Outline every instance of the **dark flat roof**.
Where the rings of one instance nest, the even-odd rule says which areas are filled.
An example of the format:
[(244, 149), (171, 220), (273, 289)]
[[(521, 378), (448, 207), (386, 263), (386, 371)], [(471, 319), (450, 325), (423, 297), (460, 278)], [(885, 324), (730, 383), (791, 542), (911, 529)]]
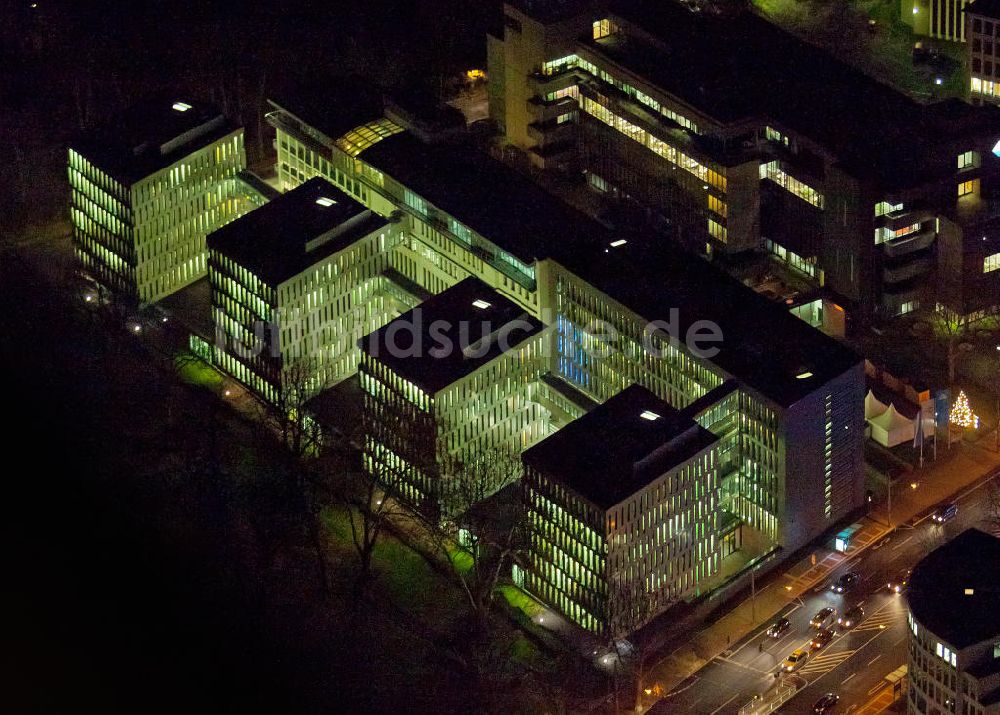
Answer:
[[(208, 247), (223, 254), (252, 272), (272, 288), (297, 275), (328, 256), (350, 245), (357, 240), (389, 225), (386, 220), (376, 215), (322, 177), (316, 177), (259, 207), (207, 236)], [(337, 232), (331, 238), (307, 251), (308, 243), (331, 232)], [(316, 202), (323, 197), (336, 202), (326, 207)]]
[[(550, 257), (647, 320), (669, 320), (672, 308), (678, 309), (680, 339), (697, 320), (713, 320), (721, 327), (725, 339), (712, 363), (777, 403), (787, 407), (860, 362), (860, 356), (701, 259), (689, 254), (671, 241), (629, 234), (627, 246), (608, 248), (617, 235), (597, 221), (576, 210), (513, 169), (468, 147), (450, 144), (425, 144), (404, 132), (385, 139), (361, 153), (360, 157), (523, 261)], [(813, 372), (811, 379), (797, 379), (803, 372)]]
[(335, 140), (356, 127), (383, 116), (382, 94), (369, 83), (359, 79), (336, 79), (325, 77), (320, 79), (287, 82), (269, 95), (269, 102), (291, 114), (331, 140)]
[(360, 153), (360, 157), (491, 242), (529, 265), (535, 260), (546, 257), (550, 246), (579, 240), (579, 236), (606, 232), (603, 226), (556, 198), (529, 178), (483, 153), (463, 144), (445, 143), (426, 144), (408, 133), (400, 133), (383, 140)]
[[(968, 529), (949, 542), (937, 548), (918, 563), (913, 571), (908, 588), (907, 599), (914, 618), (929, 630), (955, 648), (961, 649), (1000, 635), (1000, 539), (977, 529)], [(973, 595), (965, 595), (965, 589), (973, 589)]]
[[(523, 453), (523, 462), (547, 477), (557, 480), (601, 509), (610, 509), (670, 470), (682, 464), (717, 441), (717, 437), (686, 417), (642, 386), (632, 385)], [(640, 415), (647, 411), (658, 417), (649, 420)]]
[(717, 347), (719, 352), (708, 361), (781, 406), (788, 407), (860, 363), (861, 357), (845, 345), (819, 331), (704, 260), (667, 241), (644, 241), (630, 237), (627, 244), (616, 248), (603, 244), (575, 243), (553, 256), (560, 264), (646, 320), (670, 321), (672, 311), (676, 310), (677, 337), (683, 343), (689, 329), (698, 321), (712, 321), (721, 329), (722, 341), (700, 343), (702, 349)]
[[(500, 356), (504, 352), (502, 346), (512, 349), (543, 329), (543, 325), (521, 307), (495, 291), (478, 279), (470, 277), (427, 300), (361, 340), (361, 349), (377, 359), (395, 373), (432, 395), (466, 376)], [(476, 350), (479, 340), (487, 337), (483, 349)], [(450, 343), (451, 349), (438, 349)], [(477, 308), (476, 301), (484, 302)]]
[(942, 140), (994, 129), (1000, 121), (1000, 110), (990, 107), (974, 107), (956, 99), (925, 106), (750, 12), (724, 18), (689, 12), (678, 4), (659, 0), (622, 0), (614, 4), (614, 11), (655, 37), (655, 41), (623, 40), (618, 34), (585, 43), (673, 95), (724, 123), (754, 117), (789, 127), (828, 149), (853, 173), (872, 178), (889, 189), (917, 182), (923, 173), (924, 156), (932, 154)]
[[(177, 162), (189, 154), (223, 137), (240, 127), (230, 121), (214, 106), (183, 97), (178, 98), (151, 100), (134, 105), (100, 127), (82, 133), (70, 141), (70, 146), (119, 182), (127, 186)], [(189, 107), (182, 111), (174, 108), (174, 104)]]
[(973, 0), (975, 1), (965, 6), (964, 11), (968, 13), (972, 13), (1000, 19), (1000, 0)]

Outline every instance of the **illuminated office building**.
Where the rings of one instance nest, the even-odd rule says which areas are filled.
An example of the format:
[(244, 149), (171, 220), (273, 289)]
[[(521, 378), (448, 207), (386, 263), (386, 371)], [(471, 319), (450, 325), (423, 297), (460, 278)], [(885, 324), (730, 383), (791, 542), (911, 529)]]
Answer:
[(983, 259), (1000, 251), (1000, 197), (994, 198), (1000, 161), (992, 152), (999, 138), (1000, 114), (992, 107), (973, 107), (955, 99), (923, 106), (750, 13), (721, 17), (687, 11), (679, 2), (610, 2), (611, 9), (598, 12), (589, 3), (511, 2), (504, 5), (504, 27), (488, 39), (491, 115), (508, 141), (542, 170), (582, 171), (595, 192), (639, 203), (649, 211), (660, 233), (706, 257), (761, 251), (864, 316), (891, 317), (923, 307), (975, 319), (1000, 303), (1000, 276), (984, 269)]
[[(349, 157), (334, 138), (328, 145), (313, 144), (322, 160), (343, 173), (340, 181), (377, 213), (398, 219), (402, 236), (389, 253), (389, 268), (427, 293), (438, 294), (472, 276), (550, 328), (539, 338), (546, 347), (543, 375), (529, 394), (553, 429), (637, 383), (717, 436), (718, 528), (716, 535), (720, 559), (739, 549), (757, 556), (779, 547), (790, 554), (853, 513), (862, 503), (863, 372), (859, 356), (705, 262), (651, 233), (620, 234), (569, 206), (512, 168), (457, 142), (422, 142), (405, 130), (381, 137)], [(294, 152), (312, 141), (305, 110), (287, 99), (269, 118)], [(369, 469), (414, 470), (429, 457), (400, 453), (411, 439), (387, 447), (378, 465), (369, 448)], [(421, 389), (412, 400), (400, 397), (381, 413), (398, 420), (430, 419), (414, 400), (430, 405), (429, 389)], [(695, 350), (685, 338), (705, 326), (700, 320), (716, 325), (724, 336), (716, 352)], [(371, 391), (373, 370), (386, 370), (364, 354), (361, 372)], [(412, 479), (414, 498), (423, 498), (432, 483), (423, 476)], [(416, 390), (417, 380), (407, 377), (395, 391)], [(521, 450), (524, 441), (512, 440), (510, 447)], [(361, 127), (379, 121), (369, 116)]]
[[(548, 433), (549, 419), (535, 394), (547, 364), (544, 353), (544, 326), (520, 307), (475, 278), (468, 278), (428, 300), (366, 337), (361, 343), (360, 383), (365, 395), (365, 464), (368, 471), (417, 506), (436, 514), (451, 515), (450, 504), (465, 504), (466, 490), (453, 497), (454, 479), (497, 479), (497, 484), (476, 485), (483, 497), (519, 477), (519, 452)], [(510, 454), (510, 474), (474, 473), (477, 458), (483, 454)]]
[(1000, 4), (994, 0), (978, 0), (969, 4), (964, 12), (968, 40), (966, 48), (966, 63), (969, 74), (970, 101), (996, 103), (1000, 102)]
[(911, 27), (914, 34), (950, 41), (965, 42), (968, 38), (963, 13), (973, 0), (900, 0), (900, 20)]
[(216, 327), (214, 362), (270, 401), (277, 401), (283, 390), (294, 390), (293, 400), (302, 401), (354, 374), (360, 356), (356, 341), (418, 301), (385, 275), (390, 248), (397, 235), (395, 227), (323, 179), (315, 178), (209, 235), (208, 240), (213, 319)]
[(1000, 711), (1000, 588), (997, 577), (1000, 572), (1000, 539), (975, 529), (968, 529), (921, 560), (913, 570), (906, 593), (908, 605), (908, 675), (907, 712), (913, 715), (997, 715)]
[(614, 396), (589, 413), (523, 453), (525, 475), (522, 486), (529, 517), (531, 543), (524, 568), (515, 571), (516, 577), (529, 592), (554, 605), (578, 625), (602, 636), (621, 637), (639, 627), (678, 600), (699, 592), (720, 567), (720, 438), (636, 384)]
[(242, 130), (211, 106), (191, 101), (150, 102), (133, 108), (107, 125), (79, 137), (70, 144), (68, 173), (72, 194), (71, 216), (75, 251), (85, 271), (117, 296), (143, 305), (157, 301), (205, 275), (207, 256), (204, 237), (253, 207), (257, 195), (236, 178), (246, 165)]

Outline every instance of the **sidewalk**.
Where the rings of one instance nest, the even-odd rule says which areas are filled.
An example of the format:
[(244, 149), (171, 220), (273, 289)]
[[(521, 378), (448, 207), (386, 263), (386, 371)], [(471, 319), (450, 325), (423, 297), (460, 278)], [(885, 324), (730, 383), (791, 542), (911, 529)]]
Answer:
[[(670, 692), (710, 661), (738, 642), (756, 628), (772, 620), (779, 611), (824, 580), (840, 565), (853, 559), (889, 532), (886, 503), (877, 506), (870, 516), (859, 520), (863, 527), (853, 538), (847, 553), (838, 553), (825, 548), (815, 549), (816, 564), (809, 557), (788, 566), (757, 593), (755, 605), (748, 599), (738, 604), (721, 619), (699, 631), (659, 663), (649, 669), (646, 682), (656, 684), (665, 692)], [(942, 448), (937, 461), (925, 462), (925, 466), (907, 474), (893, 486), (892, 523), (897, 526), (908, 522), (1000, 465), (1000, 454), (993, 451), (994, 438), (991, 432), (975, 442), (955, 444), (950, 451)]]

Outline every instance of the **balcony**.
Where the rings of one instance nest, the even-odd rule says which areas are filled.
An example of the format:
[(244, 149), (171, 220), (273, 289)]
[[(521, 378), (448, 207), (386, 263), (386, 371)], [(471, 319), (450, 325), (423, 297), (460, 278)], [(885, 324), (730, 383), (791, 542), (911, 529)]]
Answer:
[(542, 123), (538, 122), (534, 122), (528, 125), (528, 135), (537, 145), (542, 146), (568, 141), (572, 139), (576, 125), (575, 121), (567, 121), (562, 123), (548, 122)]
[(897, 266), (887, 266), (883, 268), (883, 279), (885, 283), (896, 284), (915, 278), (929, 271), (933, 266), (933, 260), (931, 256), (923, 256), (916, 259)]
[(921, 231), (882, 243), (883, 251), (888, 258), (895, 258), (926, 249), (932, 245), (936, 237), (936, 233), (932, 228)]
[(528, 102), (531, 115), (537, 123), (547, 122), (554, 119), (559, 116), (578, 109), (578, 103), (575, 98), (567, 96), (548, 102), (538, 97), (534, 97)]
[(576, 68), (568, 64), (558, 69), (553, 74), (544, 74), (540, 72), (533, 73), (528, 76), (529, 86), (536, 94), (543, 95), (578, 84), (581, 77)]
[(905, 209), (903, 210), (889, 213), (884, 215), (884, 225), (891, 230), (895, 231), (917, 223), (921, 223), (935, 218), (934, 212), (929, 209), (919, 209), (911, 210)]

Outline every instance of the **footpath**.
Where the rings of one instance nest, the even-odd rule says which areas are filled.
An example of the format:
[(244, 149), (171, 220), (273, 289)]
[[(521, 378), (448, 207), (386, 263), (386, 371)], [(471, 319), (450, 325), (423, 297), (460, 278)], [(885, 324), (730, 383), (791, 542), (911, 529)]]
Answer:
[[(863, 527), (851, 538), (851, 545), (844, 554), (825, 548), (817, 548), (807, 557), (786, 567), (783, 573), (770, 577), (766, 586), (757, 590), (754, 604), (749, 598), (738, 604), (723, 617), (693, 634), (685, 643), (647, 670), (645, 684), (654, 684), (657, 692), (669, 693), (700, 669), (760, 626), (772, 620), (781, 610), (828, 578), (833, 571), (880, 541), (891, 531), (886, 501), (874, 506), (870, 515), (859, 520)], [(900, 476), (893, 486), (891, 520), (894, 527), (915, 521), (936, 505), (1000, 467), (1000, 453), (994, 451), (994, 433), (979, 435), (977, 440), (957, 443), (949, 449), (941, 447), (937, 461), (925, 461), (924, 467)]]

